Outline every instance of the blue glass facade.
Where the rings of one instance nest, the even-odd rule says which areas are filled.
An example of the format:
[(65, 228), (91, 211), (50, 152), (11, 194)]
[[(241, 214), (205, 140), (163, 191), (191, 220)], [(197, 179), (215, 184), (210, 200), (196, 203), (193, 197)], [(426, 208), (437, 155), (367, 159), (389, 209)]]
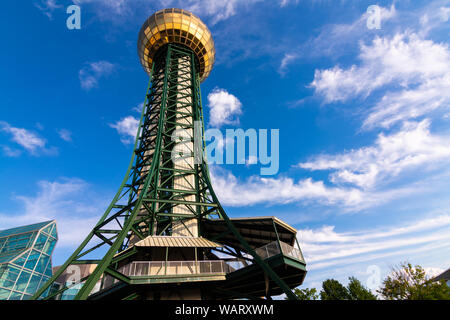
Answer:
[(0, 300), (22, 300), (29, 299), (52, 275), (52, 263), (51, 256), (58, 238), (56, 226), (55, 220), (11, 229), (0, 231)]

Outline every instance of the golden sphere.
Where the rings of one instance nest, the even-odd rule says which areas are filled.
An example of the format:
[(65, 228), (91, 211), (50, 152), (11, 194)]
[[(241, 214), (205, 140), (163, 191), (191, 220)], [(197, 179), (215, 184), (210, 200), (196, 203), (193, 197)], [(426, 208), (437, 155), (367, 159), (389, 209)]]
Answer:
[(199, 63), (199, 75), (200, 81), (205, 80), (209, 75), (212, 69), (215, 58), (215, 51), (213, 39), (211, 33), (205, 24), (195, 15), (185, 10), (173, 8), (171, 9), (165, 9), (158, 11), (149, 17), (143, 25), (139, 33), (138, 44), (138, 52), (140, 61), (146, 72), (150, 75), (151, 70), (154, 57), (158, 49), (166, 44), (171, 43), (181, 44), (189, 48), (195, 53)]

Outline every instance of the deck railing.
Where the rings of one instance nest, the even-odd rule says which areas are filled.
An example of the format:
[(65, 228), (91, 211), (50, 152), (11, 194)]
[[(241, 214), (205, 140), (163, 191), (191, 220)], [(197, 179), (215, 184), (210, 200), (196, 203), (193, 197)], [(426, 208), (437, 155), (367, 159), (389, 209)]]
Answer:
[(138, 276), (161, 275), (181, 275), (204, 274), (222, 274), (230, 272), (230, 267), (222, 260), (206, 260), (204, 261), (140, 261), (136, 261), (128, 264), (118, 269), (118, 271), (127, 276)]
[(280, 241), (281, 250), (283, 253), (284, 254), (293, 258), (301, 261), (304, 262), (304, 258), (302, 253), (299, 249), (289, 245), (284, 242)]
[[(182, 276), (197, 275), (224, 275), (243, 268), (252, 264), (252, 261), (241, 259), (226, 259), (222, 260), (181, 261), (135, 261), (121, 267), (117, 270), (122, 274), (128, 276), (171, 276), (178, 275)], [(300, 261), (304, 261), (301, 251), (283, 242), (274, 241), (254, 250), (263, 260), (282, 253)], [(119, 280), (106, 275), (103, 288), (108, 287)]]
[(256, 249), (255, 248), (255, 252), (263, 259), (266, 259), (281, 253), (280, 249), (278, 245), (277, 241), (274, 241)]
[(255, 251), (261, 258), (266, 259), (275, 255), (282, 253), (293, 258), (304, 262), (303, 256), (300, 250), (284, 242), (280, 241), (278, 245), (277, 241), (272, 242), (267, 244), (259, 248), (255, 249)]
[[(166, 275), (213, 274), (222, 274), (231, 272), (242, 268), (250, 264), (244, 260), (235, 259), (231, 260), (213, 260), (191, 261), (138, 261), (132, 262), (118, 269), (118, 271), (125, 275), (130, 276)], [(301, 261), (304, 261), (301, 251), (283, 242), (274, 241), (254, 250), (261, 258), (266, 259), (281, 253)]]

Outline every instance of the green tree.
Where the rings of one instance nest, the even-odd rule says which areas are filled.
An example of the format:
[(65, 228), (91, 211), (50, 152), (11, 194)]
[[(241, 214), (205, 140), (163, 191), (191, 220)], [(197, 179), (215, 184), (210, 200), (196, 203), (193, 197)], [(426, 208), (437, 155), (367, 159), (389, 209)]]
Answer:
[(318, 300), (319, 298), (319, 296), (316, 289), (314, 288), (308, 289), (310, 288), (301, 289), (295, 288), (294, 290), (294, 294), (296, 294), (300, 301), (301, 300)]
[(398, 267), (393, 269), (391, 275), (387, 276), (378, 292), (386, 299), (391, 300), (450, 300), (450, 289), (443, 281), (437, 282), (433, 282), (432, 279), (428, 278), (424, 270), (421, 266), (417, 265), (413, 267), (410, 263), (403, 263)]
[(368, 289), (362, 285), (362, 284), (357, 278), (353, 277), (349, 277), (349, 283), (347, 287), (348, 292), (351, 300), (377, 300), (377, 297)]
[(338, 281), (334, 279), (328, 279), (322, 282), (322, 289), (320, 293), (321, 300), (347, 300), (351, 299), (350, 295), (346, 287), (345, 287)]

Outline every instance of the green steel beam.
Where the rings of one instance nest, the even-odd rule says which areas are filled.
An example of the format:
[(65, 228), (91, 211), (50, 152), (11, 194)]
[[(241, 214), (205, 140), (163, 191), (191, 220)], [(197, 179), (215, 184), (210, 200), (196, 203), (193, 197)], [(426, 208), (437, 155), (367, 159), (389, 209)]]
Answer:
[(208, 185), (209, 185), (212, 196), (218, 203), (218, 208), (222, 218), (226, 223), (228, 227), (236, 237), (241, 244), (246, 250), (254, 259), (255, 261), (264, 271), (283, 291), (289, 299), (294, 300), (298, 300), (298, 298), (287, 285), (273, 270), (254, 250), (240, 234), (238, 230), (234, 226), (223, 209), (218, 201), (210, 181), (207, 181)]
[[(152, 69), (151, 78), (148, 86), (132, 156), (125, 177), (111, 203), (95, 227), (71, 256), (47, 283), (32, 297), (37, 300), (70, 265), (90, 261), (94, 261), (98, 264), (92, 274), (88, 276), (75, 299), (87, 299), (95, 285), (103, 275), (107, 274), (126, 282), (126, 276), (122, 275), (116, 270), (117, 264), (136, 253), (135, 248), (122, 254), (132, 237), (144, 238), (149, 235), (170, 233), (172, 222), (179, 221), (190, 232), (184, 223), (185, 219), (197, 219), (198, 230), (202, 233), (200, 221), (206, 217), (216, 216), (225, 220), (229, 230), (218, 237), (231, 233), (238, 239), (242, 246), (253, 258), (255, 262), (286, 294), (290, 298), (296, 298), (288, 286), (280, 279), (266, 262), (259, 257), (233, 225), (220, 204), (212, 188), (205, 153), (206, 143), (204, 137), (205, 130), (199, 78), (197, 72), (196, 58), (191, 50), (175, 45), (169, 45), (156, 53)], [(176, 168), (170, 155), (177, 141), (172, 141), (172, 134), (177, 127), (192, 130), (194, 121), (201, 121), (202, 152), (203, 164), (188, 165), (192, 169)], [(106, 254), (102, 253), (102, 258), (96, 260), (79, 260), (83, 256), (103, 246), (109, 247)], [(190, 185), (191, 190), (174, 187), (174, 179), (180, 179)], [(173, 209), (181, 205), (190, 210), (190, 214), (175, 213)], [(100, 239), (100, 243), (96, 243), (88, 249), (94, 237)], [(192, 149), (179, 156), (194, 156)], [(194, 185), (186, 178), (189, 174), (194, 176)], [(192, 142), (195, 135), (184, 140), (183, 142)], [(236, 256), (242, 255), (235, 247)], [(138, 293), (133, 293), (128, 297), (136, 297)], [(195, 195), (195, 202), (188, 197)], [(185, 101), (179, 99), (191, 99)]]
[(104, 272), (109, 275), (123, 282), (128, 283), (130, 282), (130, 278), (115, 270), (109, 267), (107, 267)]
[[(66, 261), (55, 273), (41, 288), (37, 290), (35, 294), (31, 298), (31, 300), (35, 300), (40, 299), (42, 295), (62, 274), (73, 261), (75, 261), (82, 251), (94, 236), (94, 230), (92, 230), (85, 239), (80, 245)], [(135, 158), (135, 153), (133, 149), (132, 156), (124, 179), (121, 184), (118, 191), (114, 197), (111, 203), (103, 215), (100, 219), (97, 225), (101, 224), (108, 216), (122, 193), (124, 186), (128, 180)], [(136, 149), (138, 142), (141, 130), (141, 126), (139, 126), (136, 138), (135, 140), (134, 149)], [(143, 121), (145, 108), (142, 109), (140, 124)], [(150, 87), (151, 81), (151, 76), (148, 84), (147, 93)], [(147, 94), (143, 105), (146, 106)]]

